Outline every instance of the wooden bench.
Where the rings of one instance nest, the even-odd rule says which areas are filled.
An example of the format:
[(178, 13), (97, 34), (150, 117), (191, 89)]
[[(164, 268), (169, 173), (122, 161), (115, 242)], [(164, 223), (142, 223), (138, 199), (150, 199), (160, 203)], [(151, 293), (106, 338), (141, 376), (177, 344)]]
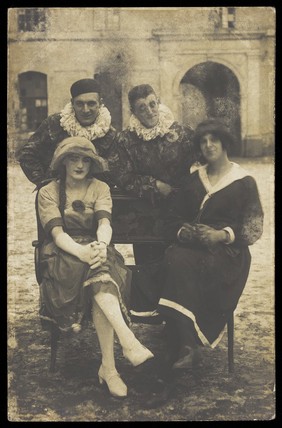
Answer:
[[(140, 211), (149, 212), (148, 207), (149, 201), (144, 201), (139, 198), (127, 195), (117, 190), (112, 190), (113, 208), (113, 233), (112, 242), (113, 244), (158, 243), (165, 243), (164, 239), (160, 234), (152, 233), (138, 233), (138, 230), (134, 229), (134, 218), (131, 217), (131, 228), (129, 223), (126, 223), (126, 216), (135, 212), (136, 217)], [(42, 279), (40, 270), (39, 255), (39, 250), (44, 238), (44, 233), (39, 219), (37, 203), (37, 195), (36, 198), (35, 206), (36, 210), (37, 226), (38, 239), (32, 242), (34, 249), (35, 272), (38, 285)], [(234, 371), (234, 316), (233, 312), (227, 323), (228, 349), (228, 368), (230, 374)], [(56, 358), (60, 331), (55, 325), (52, 325), (50, 335), (51, 356), (50, 367), (51, 372), (55, 371)], [(152, 320), (151, 324), (164, 322), (159, 315), (158, 319)], [(134, 265), (127, 266), (132, 270), (142, 268), (142, 266)], [(141, 316), (139, 321), (135, 316), (133, 322), (145, 323)], [(122, 229), (124, 223), (126, 227)], [(145, 221), (150, 220), (145, 218)]]

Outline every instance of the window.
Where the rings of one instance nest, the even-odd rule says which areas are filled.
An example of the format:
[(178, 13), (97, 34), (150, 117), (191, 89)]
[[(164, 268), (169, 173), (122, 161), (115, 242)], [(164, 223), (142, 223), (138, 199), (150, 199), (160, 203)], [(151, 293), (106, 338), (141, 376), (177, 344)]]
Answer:
[(21, 131), (35, 131), (48, 114), (47, 89), (47, 75), (39, 72), (30, 71), (22, 73), (18, 76), (19, 88), (19, 99), (20, 103), (19, 118)]
[(112, 8), (105, 8), (103, 9), (99, 9), (95, 10), (94, 15), (94, 29), (97, 30), (119, 30), (120, 28), (120, 13), (118, 9)]
[(18, 30), (22, 32), (44, 32), (46, 29), (46, 17), (45, 10), (42, 8), (30, 8), (26, 9), (20, 9), (18, 12)]
[(107, 25), (107, 29), (112, 30), (119, 30), (120, 28), (120, 18), (119, 11), (116, 9), (111, 9), (107, 10), (107, 19), (106, 21)]
[(222, 28), (230, 29), (234, 29), (235, 27), (235, 8), (233, 7), (224, 7), (220, 8), (220, 14), (221, 18)]
[(45, 99), (35, 99), (35, 107), (46, 107), (47, 105), (47, 100)]

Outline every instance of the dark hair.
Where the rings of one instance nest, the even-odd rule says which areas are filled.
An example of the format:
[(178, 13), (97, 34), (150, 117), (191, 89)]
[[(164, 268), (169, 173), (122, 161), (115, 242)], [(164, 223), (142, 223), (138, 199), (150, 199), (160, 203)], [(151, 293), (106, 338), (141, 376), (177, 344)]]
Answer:
[(203, 136), (209, 133), (213, 135), (221, 141), (222, 146), (228, 153), (230, 149), (235, 143), (235, 139), (227, 125), (218, 119), (211, 118), (203, 121), (199, 123), (195, 131), (194, 138), (193, 138), (196, 148), (200, 150), (200, 144)]
[(60, 173), (59, 174), (60, 178), (59, 191), (59, 208), (62, 218), (64, 218), (64, 212), (66, 201), (66, 171), (65, 167), (60, 169)]
[(156, 94), (153, 88), (148, 84), (142, 84), (137, 86), (136, 86), (131, 89), (128, 94), (128, 98), (131, 110), (134, 110), (134, 105), (137, 99), (141, 98), (145, 98), (149, 95), (152, 94), (156, 95)]

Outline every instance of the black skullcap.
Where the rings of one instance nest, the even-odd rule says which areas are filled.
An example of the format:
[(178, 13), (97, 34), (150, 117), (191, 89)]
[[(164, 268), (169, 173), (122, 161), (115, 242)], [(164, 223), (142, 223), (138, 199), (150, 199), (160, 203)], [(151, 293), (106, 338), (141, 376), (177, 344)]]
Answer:
[(100, 87), (99, 83), (95, 80), (90, 78), (85, 78), (87, 79), (82, 79), (77, 81), (73, 83), (70, 89), (71, 94), (72, 98), (73, 98), (81, 94), (93, 92), (94, 93), (99, 93), (100, 95)]

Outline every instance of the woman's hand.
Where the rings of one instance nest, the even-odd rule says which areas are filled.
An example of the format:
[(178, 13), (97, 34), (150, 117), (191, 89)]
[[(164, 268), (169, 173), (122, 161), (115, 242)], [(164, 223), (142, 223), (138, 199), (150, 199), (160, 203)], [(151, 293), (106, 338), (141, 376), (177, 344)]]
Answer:
[(78, 251), (77, 252), (77, 256), (82, 262), (87, 263), (92, 267), (94, 264), (96, 268), (97, 267), (101, 264), (100, 261), (99, 250), (95, 248), (92, 247), (92, 243), (85, 245), (79, 245)]
[(184, 223), (181, 228), (178, 235), (178, 240), (181, 242), (186, 243), (190, 243), (195, 242), (195, 233), (196, 231), (195, 226), (188, 223)]
[(206, 225), (202, 224), (196, 224), (195, 227), (197, 234), (197, 236), (200, 242), (205, 245), (213, 245), (220, 242), (226, 242), (227, 234), (228, 233), (224, 230), (218, 230)]
[(170, 185), (166, 183), (161, 181), (162, 180), (156, 180), (156, 185), (160, 193), (165, 197), (166, 197), (171, 193), (173, 189)]
[[(90, 245), (93, 250), (95, 254), (95, 263), (89, 267), (92, 269), (94, 269), (99, 266), (105, 263), (107, 259), (107, 244), (104, 242), (93, 241)], [(98, 254), (97, 256), (96, 258), (96, 254)], [(100, 262), (99, 263), (99, 264), (96, 263)]]

